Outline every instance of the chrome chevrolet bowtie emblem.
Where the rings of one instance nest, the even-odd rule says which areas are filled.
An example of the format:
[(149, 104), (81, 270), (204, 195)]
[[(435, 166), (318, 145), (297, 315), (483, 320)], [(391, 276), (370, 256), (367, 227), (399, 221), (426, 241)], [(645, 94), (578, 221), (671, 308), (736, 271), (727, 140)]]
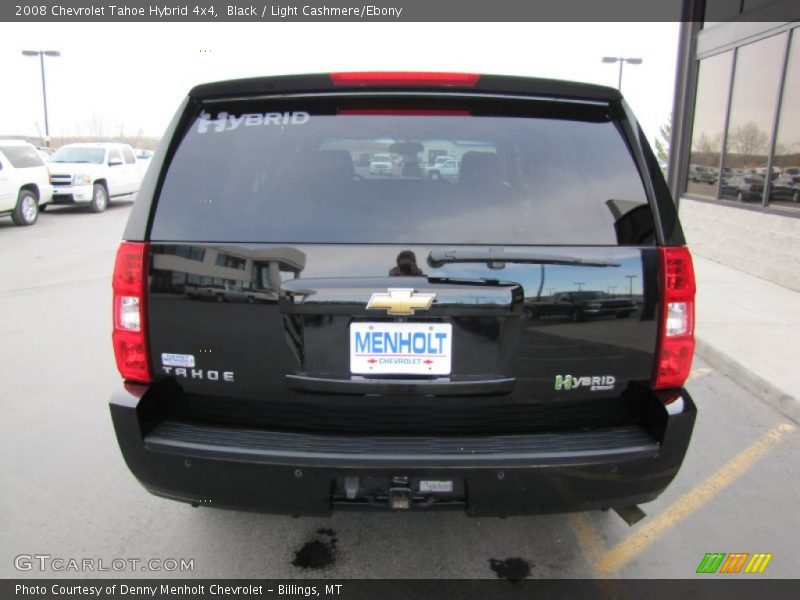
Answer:
[(406, 316), (414, 314), (415, 310), (426, 310), (430, 308), (434, 299), (437, 294), (431, 293), (417, 293), (412, 289), (393, 289), (389, 288), (387, 293), (373, 293), (367, 305), (366, 309), (379, 310), (387, 310), (389, 315), (402, 315)]

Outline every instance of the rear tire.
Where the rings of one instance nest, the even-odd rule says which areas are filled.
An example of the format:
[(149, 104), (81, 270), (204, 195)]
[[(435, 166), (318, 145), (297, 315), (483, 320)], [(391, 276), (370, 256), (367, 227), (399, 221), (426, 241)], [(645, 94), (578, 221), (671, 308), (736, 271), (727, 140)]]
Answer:
[(29, 190), (24, 189), (19, 192), (17, 204), (12, 214), (12, 219), (15, 224), (19, 226), (28, 226), (32, 225), (37, 221), (39, 212), (38, 201), (35, 194)]
[(109, 201), (107, 188), (101, 183), (95, 183), (93, 187), (93, 195), (92, 200), (89, 206), (89, 210), (94, 213), (100, 213), (106, 210)]

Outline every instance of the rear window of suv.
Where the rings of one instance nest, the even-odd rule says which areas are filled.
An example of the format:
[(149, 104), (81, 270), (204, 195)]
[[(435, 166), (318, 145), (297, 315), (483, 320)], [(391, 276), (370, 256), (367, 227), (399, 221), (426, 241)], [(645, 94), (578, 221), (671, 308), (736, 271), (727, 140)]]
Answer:
[[(538, 114), (475, 114), (469, 110), (355, 109), (316, 110), (295, 104), (290, 109), (251, 102), (245, 107), (234, 104), (207, 106), (186, 128), (168, 167), (158, 200), (150, 237), (154, 241), (333, 243), (528, 244), (613, 245), (653, 243), (653, 224), (641, 177), (618, 125), (598, 107), (586, 121), (551, 108)], [(429, 170), (443, 154), (457, 160), (458, 174), (449, 178), (432, 177)], [(385, 161), (391, 163), (391, 171), (376, 172), (370, 166)]]

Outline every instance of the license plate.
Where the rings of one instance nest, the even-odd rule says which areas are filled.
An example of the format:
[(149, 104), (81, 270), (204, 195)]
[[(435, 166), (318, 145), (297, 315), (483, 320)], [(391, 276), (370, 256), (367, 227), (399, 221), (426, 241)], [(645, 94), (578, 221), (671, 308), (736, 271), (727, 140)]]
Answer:
[(352, 374), (406, 374), (429, 375), (448, 375), (451, 371), (452, 337), (452, 325), (439, 323), (350, 323), (350, 369)]

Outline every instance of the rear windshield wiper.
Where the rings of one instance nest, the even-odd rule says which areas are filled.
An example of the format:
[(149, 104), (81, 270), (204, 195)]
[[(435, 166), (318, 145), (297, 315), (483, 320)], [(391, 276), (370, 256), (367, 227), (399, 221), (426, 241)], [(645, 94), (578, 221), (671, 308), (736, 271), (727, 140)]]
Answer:
[(433, 269), (449, 263), (487, 263), (490, 268), (503, 268), (505, 263), (528, 264), (546, 264), (596, 267), (619, 267), (621, 263), (610, 261), (555, 254), (548, 254), (535, 251), (515, 251), (507, 252), (502, 249), (435, 249), (430, 252), (427, 258), (428, 263)]

